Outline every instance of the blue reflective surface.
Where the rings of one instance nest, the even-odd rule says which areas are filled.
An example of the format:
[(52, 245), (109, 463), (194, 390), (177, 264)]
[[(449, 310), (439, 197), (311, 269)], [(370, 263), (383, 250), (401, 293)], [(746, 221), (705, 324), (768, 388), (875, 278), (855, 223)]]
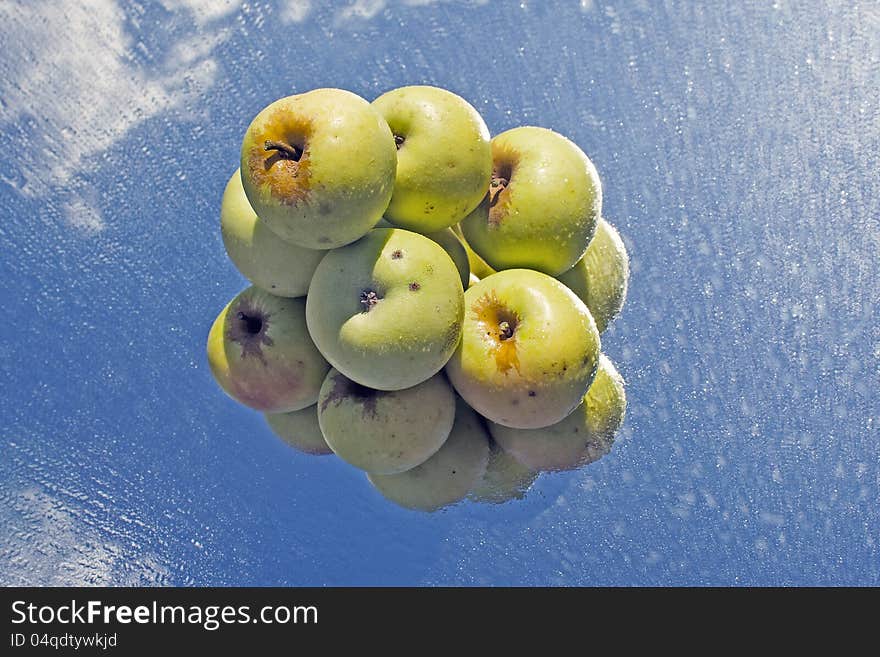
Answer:
[[(0, 6), (0, 238), (4, 321), (0, 325), (0, 413), (0, 584), (21, 584), (880, 584), (880, 321), (880, 8), (874, 3), (811, 3), (571, 2), (263, 2), (172, 0), (154, 3), (101, 0), (84, 8), (73, 2), (7, 2)], [(627, 380), (628, 416), (611, 454), (579, 472), (541, 476), (524, 500), (494, 507), (466, 503), (429, 516), (386, 503), (359, 472), (336, 459), (301, 456), (273, 437), (260, 416), (222, 395), (207, 369), (203, 344), (214, 315), (246, 284), (225, 256), (218, 226), (220, 194), (236, 163), (242, 133), (256, 112), (277, 97), (321, 86), (344, 87), (371, 99), (391, 87), (433, 83), (461, 94), (479, 109), (494, 134), (521, 124), (543, 125), (568, 135), (592, 157), (604, 184), (604, 214), (621, 232), (633, 261), (628, 300), (622, 315), (603, 336), (603, 346)]]

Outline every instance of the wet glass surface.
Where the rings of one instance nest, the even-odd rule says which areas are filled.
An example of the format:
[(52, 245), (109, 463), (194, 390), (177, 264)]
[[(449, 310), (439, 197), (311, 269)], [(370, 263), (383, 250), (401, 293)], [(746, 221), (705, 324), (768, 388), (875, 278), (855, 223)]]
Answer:
[[(880, 8), (874, 3), (830, 3), (552, 2), (212, 2), (200, 0), (0, 3), (0, 237), (4, 320), (0, 329), (0, 413), (0, 584), (336, 585), (348, 584), (880, 584), (880, 321)], [(408, 511), (387, 502), (358, 471), (334, 458), (299, 455), (273, 436), (260, 415), (230, 401), (213, 382), (203, 352), (214, 316), (246, 283), (225, 256), (218, 225), (219, 202), (249, 120), (272, 99), (322, 86), (343, 87), (370, 99), (391, 88), (414, 83), (439, 85), (464, 96), (480, 111), (493, 134), (524, 123), (553, 128), (575, 140), (595, 162), (603, 183), (605, 216), (619, 229), (632, 259), (629, 295), (621, 317), (603, 335), (603, 347), (627, 381), (628, 415), (610, 454), (579, 471), (540, 476), (524, 499), (499, 505), (463, 503), (432, 515)]]

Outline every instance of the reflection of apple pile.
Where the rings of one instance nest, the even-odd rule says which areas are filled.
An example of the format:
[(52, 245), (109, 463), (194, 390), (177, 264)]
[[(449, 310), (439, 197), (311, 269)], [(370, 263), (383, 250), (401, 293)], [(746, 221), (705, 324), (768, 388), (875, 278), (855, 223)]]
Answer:
[(628, 279), (627, 253), (615, 229), (601, 218), (601, 187), (595, 167), (577, 145), (551, 130), (533, 127), (514, 128), (491, 139), (479, 113), (459, 96), (434, 87), (406, 87), (386, 93), (371, 104), (346, 90), (322, 89), (278, 100), (259, 113), (244, 135), (240, 168), (229, 181), (221, 205), (221, 229), (228, 256), (253, 285), (236, 296), (217, 317), (208, 337), (208, 361), (219, 384), (233, 399), (265, 413), (271, 428), (292, 446), (312, 454), (334, 453), (369, 474), (369, 480), (386, 497), (406, 507), (433, 510), (465, 499), (498, 502), (521, 497), (540, 471), (574, 469), (606, 455), (626, 409), (623, 380), (601, 351), (599, 334), (622, 308)]

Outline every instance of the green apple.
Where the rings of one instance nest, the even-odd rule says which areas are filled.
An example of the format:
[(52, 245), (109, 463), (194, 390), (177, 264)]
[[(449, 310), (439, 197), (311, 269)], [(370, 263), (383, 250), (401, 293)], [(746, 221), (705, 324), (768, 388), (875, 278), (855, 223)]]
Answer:
[[(427, 237), (439, 244), (445, 250), (452, 260), (458, 270), (462, 280), (463, 287), (466, 288), (470, 280), (469, 256), (466, 249), (464, 242), (459, 233), (452, 228), (446, 228), (439, 231), (423, 234)], [(376, 224), (375, 228), (396, 228), (387, 219), (383, 218)]]
[(613, 364), (605, 355), (601, 355), (596, 376), (581, 404), (568, 416), (554, 425), (538, 429), (514, 429), (491, 423), (488, 427), (493, 438), (503, 449), (528, 468), (545, 471), (571, 470), (596, 461), (610, 451), (615, 432), (622, 425), (626, 408), (626, 399), (623, 380)]
[(313, 343), (307, 330), (305, 300), (279, 297), (252, 286), (235, 296), (220, 313), (211, 327), (207, 342), (207, 356), (212, 373), (223, 390), (235, 400), (257, 410), (272, 413), (300, 410), (316, 403), (321, 385), (330, 367)]
[(277, 296), (290, 297), (305, 296), (313, 273), (326, 251), (303, 248), (282, 239), (268, 228), (253, 210), (244, 192), (239, 169), (235, 171), (226, 186), (221, 205), (221, 235), (229, 258), (237, 268), (251, 283)]
[(498, 446), (493, 441), (490, 445), (489, 460), (484, 474), (468, 495), (469, 499), (478, 502), (499, 504), (515, 499), (522, 499), (538, 475), (536, 471), (528, 468)]
[[(469, 283), (471, 274), (469, 263), (470, 257), (467, 252), (467, 248), (459, 232), (455, 231), (454, 228), (446, 228), (432, 233), (422, 233), (427, 237), (438, 243), (445, 250), (452, 260), (458, 270), (462, 280), (463, 287), (466, 289)], [(394, 228), (394, 226), (384, 218), (377, 223), (376, 228)]]
[(393, 132), (398, 150), (398, 162), (393, 194), (384, 216), (397, 226), (423, 233), (435, 232), (458, 222), (478, 206), (488, 189), (492, 167), (489, 131), (479, 113), (466, 101), (450, 91), (430, 86), (407, 86), (387, 92), (373, 102), (373, 106), (385, 119)]
[(365, 387), (349, 379), (336, 370), (331, 369), (321, 387), (318, 403), (318, 418), (322, 433), (328, 445), (342, 459), (352, 465), (371, 473), (386, 474), (400, 473), (422, 464), (440, 449), (450, 432), (455, 418), (455, 395), (443, 376), (438, 374), (411, 388), (397, 391), (381, 391)]
[(464, 245), (451, 228), (444, 228), (443, 230), (425, 234), (425, 236), (436, 242), (445, 250), (452, 260), (458, 270), (463, 286), (463, 290), (467, 288), (470, 278), (470, 269), (468, 256)]
[(306, 93), (285, 97), (270, 104), (253, 119), (244, 136), (241, 151), (241, 173), (244, 190), (255, 212), (267, 226), (285, 240), (310, 249), (332, 249), (354, 241), (371, 229), (381, 217), (391, 198), (396, 170), (397, 153), (393, 135), (381, 115), (358, 95), (339, 89), (317, 89)]
[(573, 268), (557, 277), (585, 302), (593, 315), (600, 333), (604, 331), (612, 320), (618, 315), (624, 304), (627, 292), (629, 273), (629, 260), (625, 246), (620, 236), (614, 227), (604, 219), (600, 219), (597, 225), (596, 232), (584, 255)]
[(296, 449), (307, 454), (316, 455), (325, 455), (333, 453), (324, 439), (318, 422), (317, 405), (313, 405), (300, 410), (287, 413), (267, 413), (263, 415), (272, 431), (287, 444)]
[(470, 273), (480, 279), (484, 278), (496, 272), (496, 270), (492, 269), (468, 244), (462, 232), (460, 224), (456, 224), (451, 228), (459, 239), (465, 250), (467, 256)]
[(599, 177), (594, 165), (578, 146), (558, 133), (539, 127), (520, 127), (498, 134), (492, 141), (493, 172), (489, 192), (479, 206), (460, 223), (468, 245), (494, 269), (530, 268), (555, 276), (571, 268), (583, 255), (594, 233), (597, 220), (600, 216), (602, 195)]
[(459, 398), (457, 398), (454, 424), (448, 437), (441, 448), (423, 463), (402, 473), (386, 475), (368, 473), (368, 479), (386, 498), (406, 508), (431, 512), (463, 500), (484, 474), (489, 454), (489, 442), (487, 433), (479, 416)]
[(589, 310), (575, 294), (554, 278), (533, 270), (511, 269), (492, 274), (467, 290), (464, 296), (465, 314), (461, 340), (446, 367), (449, 378), (458, 393), (479, 413), (493, 422), (516, 428), (536, 428), (554, 424), (569, 414), (581, 401), (595, 375), (600, 349), (599, 335)]
[(411, 387), (431, 377), (441, 369), (454, 351), (459, 340), (464, 309), (462, 285), (458, 270), (448, 254), (435, 241), (406, 229), (373, 229), (356, 243), (328, 252), (314, 273), (307, 298), (306, 313), (309, 331), (319, 350), (335, 368), (361, 385), (382, 390), (398, 390)]

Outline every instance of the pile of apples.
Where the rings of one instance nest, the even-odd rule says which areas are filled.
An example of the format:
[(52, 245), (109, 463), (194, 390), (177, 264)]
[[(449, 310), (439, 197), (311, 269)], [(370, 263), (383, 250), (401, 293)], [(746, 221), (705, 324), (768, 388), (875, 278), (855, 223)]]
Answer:
[(222, 237), (230, 260), (252, 284), (226, 304), (209, 331), (207, 353), (212, 373), (223, 390), (239, 402), (264, 413), (271, 429), (292, 446), (310, 454), (334, 454), (363, 471), (385, 497), (407, 508), (432, 511), (468, 498), (495, 503), (522, 497), (539, 472), (575, 469), (607, 454), (624, 417), (626, 402), (622, 377), (600, 350), (600, 334), (623, 307), (629, 274), (627, 253), (617, 231), (601, 217), (601, 185), (595, 166), (576, 144), (548, 128), (518, 127), (492, 137), (479, 113), (463, 98), (438, 87), (410, 86), (388, 91), (371, 103), (344, 89), (319, 89), (273, 101), (254, 118), (243, 137), (240, 165), (225, 189), (220, 213)]

